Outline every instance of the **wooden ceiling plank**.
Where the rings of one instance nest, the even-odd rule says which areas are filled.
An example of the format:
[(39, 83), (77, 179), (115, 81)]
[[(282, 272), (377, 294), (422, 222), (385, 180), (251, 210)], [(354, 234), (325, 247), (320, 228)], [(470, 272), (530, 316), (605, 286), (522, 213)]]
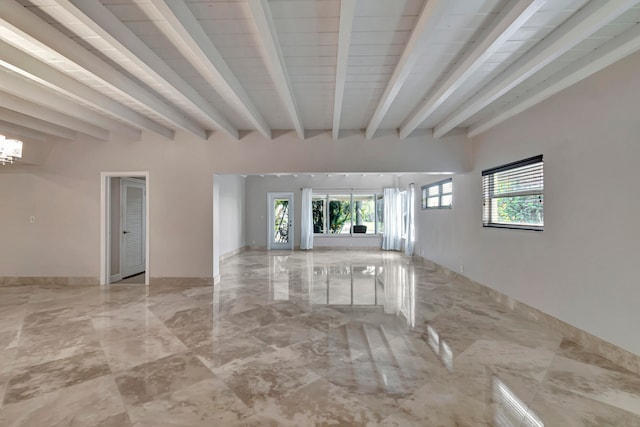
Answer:
[[(57, 110), (66, 112), (65, 114), (103, 129), (117, 133), (132, 139), (140, 139), (140, 131), (86, 107), (64, 98), (45, 88), (21, 78), (13, 73), (4, 72), (0, 72), (0, 90), (44, 107), (49, 108), (54, 104)], [(108, 135), (105, 136), (102, 132), (92, 133), (90, 135), (100, 139), (107, 140), (109, 139)]]
[[(91, 75), (102, 84), (123, 96), (163, 117), (174, 125), (203, 139), (207, 139), (209, 134), (204, 128), (185, 115), (181, 111), (108, 64), (96, 56), (17, 2), (3, 2), (0, 22), (11, 32), (41, 48), (45, 52), (51, 52), (64, 58)], [(10, 43), (11, 40), (4, 39)]]
[(109, 141), (109, 130), (94, 125), (59, 112), (55, 111), (22, 98), (6, 93), (0, 92), (0, 106), (19, 113), (34, 117), (47, 122), (56, 124), (103, 141)]
[(277, 91), (286, 108), (287, 112), (299, 138), (304, 140), (304, 129), (303, 125), (290, 82), (286, 65), (279, 42), (273, 19), (267, 0), (249, 0), (248, 3), (260, 37), (264, 54), (264, 58), (268, 66)]
[(430, 116), (458, 89), (477, 71), (488, 58), (505, 44), (542, 6), (547, 0), (529, 0), (525, 1), (513, 2), (498, 15), (477, 42), (474, 42), (473, 47), (455, 67), (442, 84), (412, 113), (401, 127), (399, 132), (400, 138), (405, 138)]
[(57, 4), (63, 7), (77, 19), (101, 37), (110, 47), (135, 64), (145, 73), (150, 76), (175, 96), (199, 111), (207, 117), (212, 126), (224, 132), (235, 139), (239, 139), (239, 132), (229, 121), (225, 116), (218, 111), (151, 49), (107, 8), (97, 0), (56, 0)]
[(40, 132), (60, 138), (70, 140), (75, 140), (77, 137), (77, 132), (58, 125), (54, 123), (47, 122), (43, 120), (4, 108), (0, 108), (0, 120)]
[(480, 90), (434, 128), (434, 137), (440, 138), (533, 75), (547, 65), (626, 11), (638, 3), (638, 0), (611, 0), (604, 2), (591, 2), (564, 23), (489, 83)]
[(0, 40), (0, 65), (49, 88), (81, 102), (87, 103), (104, 112), (120, 118), (137, 129), (145, 129), (170, 139), (174, 139), (174, 131), (115, 101), (102, 93), (83, 84), (66, 74), (4, 42)]
[(347, 78), (347, 69), (353, 22), (355, 14), (356, 0), (341, 0), (340, 9), (340, 26), (338, 38), (338, 43), (337, 64), (335, 78), (335, 86), (332, 133), (333, 139), (337, 140), (339, 136), (340, 124), (345, 86)]
[(383, 119), (391, 107), (402, 87), (409, 77), (410, 73), (418, 58), (422, 53), (420, 47), (428, 37), (428, 35), (434, 31), (447, 5), (447, 0), (429, 0), (424, 6), (421, 13), (401, 56), (395, 67), (393, 74), (388, 82), (366, 129), (365, 135), (366, 139), (371, 139), (379, 127)]
[(244, 88), (188, 6), (181, 0), (160, 0), (151, 3), (135, 0), (144, 11), (152, 18), (159, 15), (165, 20), (167, 25), (161, 25), (161, 30), (201, 75), (206, 80), (219, 92), (222, 97), (236, 107), (266, 139), (271, 139), (271, 130), (269, 125), (256, 107)]
[(33, 140), (41, 142), (46, 142), (50, 139), (50, 135), (36, 130), (18, 125), (11, 122), (0, 120), (0, 133), (8, 137), (17, 138), (24, 138)]
[(470, 127), (468, 137), (473, 138), (512, 117), (532, 107), (542, 101), (584, 79), (635, 52), (640, 50), (640, 24), (636, 24), (632, 29), (606, 43), (554, 75), (541, 86), (534, 89), (529, 96), (519, 99), (513, 104), (489, 118)]

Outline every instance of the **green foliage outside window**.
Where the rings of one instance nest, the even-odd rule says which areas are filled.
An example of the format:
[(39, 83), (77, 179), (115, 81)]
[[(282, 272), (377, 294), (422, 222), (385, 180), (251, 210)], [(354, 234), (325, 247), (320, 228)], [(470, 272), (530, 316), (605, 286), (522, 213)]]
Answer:
[(543, 195), (528, 195), (526, 196), (521, 196), (501, 198), (497, 199), (497, 210), (499, 222), (504, 223), (539, 224), (544, 224), (543, 217), (544, 212), (543, 205)]
[(314, 233), (324, 233), (324, 206), (325, 200), (321, 199), (319, 200), (312, 200), (312, 217), (314, 229)]
[(345, 224), (351, 220), (351, 203), (347, 201), (331, 200), (330, 199), (328, 208), (329, 214), (329, 232), (332, 234), (337, 234), (341, 233)]
[[(375, 194), (340, 194), (314, 195), (311, 203), (314, 234), (349, 235), (353, 233), (360, 233), (373, 234), (382, 232), (383, 220), (382, 216), (383, 206), (383, 195)], [(356, 230), (355, 226), (360, 226)]]
[[(522, 191), (526, 191), (537, 190), (538, 184), (533, 185), (527, 180), (510, 179), (501, 180), (496, 178), (496, 192), (498, 196), (494, 198), (499, 223), (526, 224), (535, 225), (544, 223), (543, 195), (541, 194), (533, 194), (517, 196), (506, 196), (507, 194)], [(504, 195), (507, 197), (499, 197), (499, 195)]]

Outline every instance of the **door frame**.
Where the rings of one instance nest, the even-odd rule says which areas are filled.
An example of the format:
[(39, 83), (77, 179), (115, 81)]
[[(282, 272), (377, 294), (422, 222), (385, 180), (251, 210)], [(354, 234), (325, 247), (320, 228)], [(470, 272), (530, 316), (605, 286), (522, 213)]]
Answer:
[(267, 250), (272, 250), (272, 227), (274, 219), (273, 214), (272, 203), (273, 199), (282, 198), (287, 198), (290, 200), (289, 219), (289, 248), (283, 249), (278, 248), (278, 250), (294, 250), (294, 236), (295, 238), (294, 230), (295, 218), (294, 214), (295, 210), (294, 192), (267, 192)]
[[(124, 232), (125, 222), (125, 218), (123, 214), (125, 212), (126, 200), (126, 195), (124, 191), (126, 181), (127, 182), (144, 185), (143, 191), (145, 196), (143, 200), (143, 211), (146, 215), (147, 206), (146, 205), (146, 182), (138, 177), (129, 177), (121, 177), (120, 182), (120, 232)], [(121, 233), (119, 241), (120, 247), (119, 254), (120, 273), (124, 279), (128, 274), (121, 273), (126, 263), (125, 251), (125, 242), (124, 235)], [(146, 240), (146, 229), (142, 229), (144, 243)], [(146, 256), (147, 254), (145, 249), (145, 267), (146, 265)]]
[(150, 246), (149, 242), (150, 216), (150, 183), (148, 171), (126, 171), (122, 172), (100, 172), (100, 274), (99, 279), (101, 285), (109, 284), (111, 276), (110, 271), (110, 258), (111, 254), (110, 231), (111, 220), (110, 209), (111, 177), (128, 178), (144, 178), (146, 183), (145, 206), (145, 265), (145, 285), (149, 285), (150, 275)]

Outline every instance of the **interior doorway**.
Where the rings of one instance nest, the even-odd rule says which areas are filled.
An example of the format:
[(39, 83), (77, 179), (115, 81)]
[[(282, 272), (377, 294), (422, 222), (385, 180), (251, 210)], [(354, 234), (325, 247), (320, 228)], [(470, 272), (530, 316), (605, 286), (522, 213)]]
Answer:
[(294, 250), (294, 232), (293, 228), (294, 220), (294, 204), (293, 193), (268, 193), (268, 207), (267, 205), (268, 215), (267, 232), (268, 234), (267, 239), (268, 249)]
[[(140, 276), (145, 273), (146, 254), (144, 249), (145, 233), (145, 202), (146, 184), (144, 178), (133, 178), (129, 177), (123, 178), (111, 177), (113, 181), (119, 180), (120, 186), (120, 208), (117, 224), (113, 214), (111, 218), (111, 232), (113, 244), (111, 254), (112, 258), (111, 265), (115, 266), (122, 280)], [(116, 254), (114, 237), (119, 237), (117, 244), (119, 248)], [(115, 258), (120, 258), (116, 267)], [(117, 186), (112, 183), (112, 191)], [(112, 278), (115, 273), (112, 269)], [(144, 283), (144, 277), (141, 282)]]
[(148, 172), (135, 172), (109, 173), (103, 172), (102, 177), (101, 254), (101, 284), (122, 283), (149, 284), (149, 263), (148, 250), (149, 246), (148, 231), (149, 227), (148, 202), (149, 198), (148, 185)]

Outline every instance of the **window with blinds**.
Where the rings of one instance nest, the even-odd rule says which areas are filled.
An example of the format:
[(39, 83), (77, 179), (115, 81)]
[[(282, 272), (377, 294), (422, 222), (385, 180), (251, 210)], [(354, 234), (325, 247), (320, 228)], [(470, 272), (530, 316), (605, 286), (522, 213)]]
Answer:
[(452, 194), (453, 190), (452, 178), (450, 178), (445, 180), (430, 184), (421, 187), (422, 193), (422, 209), (452, 208), (452, 202), (453, 198)]
[(515, 228), (542, 231), (544, 224), (544, 183), (543, 156), (541, 155), (482, 171), (483, 189), (483, 227)]

